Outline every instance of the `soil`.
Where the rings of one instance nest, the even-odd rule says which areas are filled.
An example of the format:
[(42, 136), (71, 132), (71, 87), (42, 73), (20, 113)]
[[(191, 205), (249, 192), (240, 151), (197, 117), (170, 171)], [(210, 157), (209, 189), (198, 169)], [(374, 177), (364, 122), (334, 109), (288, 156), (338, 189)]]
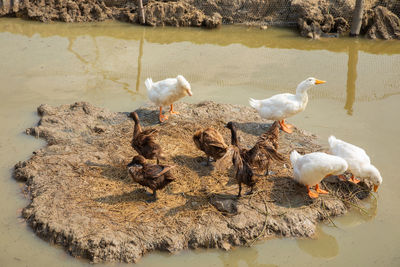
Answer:
[(294, 149), (304, 153), (324, 150), (318, 143), (317, 136), (298, 129), (289, 135), (281, 132), (279, 151), (286, 156), (286, 163), (272, 163), (269, 176), (259, 176), (257, 185), (253, 194), (237, 199), (238, 186), (235, 181), (232, 168), (220, 171), (205, 165), (205, 154), (196, 149), (191, 137), (201, 127), (212, 126), (222, 133), (226, 142), (230, 144), (230, 132), (223, 126), (230, 120), (238, 122), (240, 141), (243, 146), (251, 146), (260, 134), (267, 130), (272, 122), (263, 121), (253, 109), (247, 107), (209, 102), (195, 104), (177, 103), (176, 108), (181, 114), (171, 116), (166, 123), (159, 124), (157, 108), (153, 106), (142, 107), (137, 111), (144, 127), (153, 127), (159, 129), (158, 139), (167, 158), (162, 163), (177, 166), (171, 170), (176, 180), (160, 191), (156, 202), (147, 202), (152, 198), (145, 188), (133, 182), (127, 173), (126, 166), (136, 153), (130, 146), (133, 130), (133, 122), (127, 113), (118, 113), (99, 108), (85, 102), (56, 107), (41, 105), (37, 111), (41, 118), (37, 126), (26, 130), (27, 134), (45, 139), (48, 145), (34, 152), (30, 159), (15, 165), (14, 178), (26, 184), (25, 189), (31, 201), (21, 213), (37, 235), (53, 244), (61, 245), (72, 256), (87, 258), (92, 262), (114, 261), (127, 262), (136, 262), (146, 253), (156, 250), (174, 252), (190, 248), (219, 248), (228, 250), (236, 246), (250, 246), (256, 241), (279, 237), (311, 238), (315, 236), (317, 223), (346, 213), (350, 207), (369, 195), (369, 186), (363, 183), (356, 185), (331, 177), (324, 179), (321, 186), (331, 193), (312, 200), (308, 197), (306, 188), (293, 180), (291, 166), (288, 157), (289, 152)]
[(384, 40), (393, 39), (400, 39), (400, 20), (396, 15), (386, 8), (381, 6), (375, 8), (367, 11), (364, 15), (362, 28), (365, 33), (369, 38), (374, 39), (386, 39)]
[[(271, 25), (298, 26), (301, 36), (317, 39), (321, 37), (337, 37), (341, 34), (347, 34), (349, 30), (354, 6), (354, 0), (148, 0), (143, 0), (144, 8), (145, 24), (152, 26), (189, 26), (215, 28), (223, 24), (243, 24), (261, 26)], [(34, 0), (13, 1), (9, 0), (0, 0), (0, 16), (13, 16), (27, 18), (47, 22), (51, 21), (80, 22), (102, 21), (108, 19), (112, 19), (139, 24), (137, 1), (121, 0)], [(397, 0), (365, 0), (365, 14), (368, 16), (372, 9), (379, 4), (387, 7), (394, 14), (389, 16), (395, 20), (400, 12), (400, 5)], [(380, 22), (373, 25), (365, 24), (369, 27), (376, 27), (366, 35), (370, 38), (381, 38), (390, 39), (383, 34), (375, 34), (375, 32), (385, 32), (391, 34), (390, 30), (380, 29)], [(363, 32), (370, 31), (364, 28)]]

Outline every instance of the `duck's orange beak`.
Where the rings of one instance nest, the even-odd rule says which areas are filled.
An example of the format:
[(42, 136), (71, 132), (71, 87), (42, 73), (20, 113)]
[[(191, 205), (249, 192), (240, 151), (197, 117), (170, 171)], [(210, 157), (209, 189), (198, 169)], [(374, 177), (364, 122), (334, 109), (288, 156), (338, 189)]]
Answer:
[(377, 192), (379, 185), (374, 185), (374, 192)]
[(316, 79), (315, 84), (321, 84), (326, 83), (326, 81), (318, 80), (317, 81)]
[(191, 90), (187, 89), (186, 90), (187, 94), (190, 96), (192, 96), (192, 94)]

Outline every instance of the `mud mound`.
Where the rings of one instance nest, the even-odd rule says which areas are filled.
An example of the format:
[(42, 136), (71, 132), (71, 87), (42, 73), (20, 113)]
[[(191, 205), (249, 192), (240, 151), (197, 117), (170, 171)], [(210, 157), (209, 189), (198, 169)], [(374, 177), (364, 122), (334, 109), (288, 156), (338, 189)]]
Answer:
[(371, 10), (368, 10), (364, 15), (362, 28), (365, 33), (369, 38), (374, 39), (386, 39), (384, 40), (393, 39), (400, 39), (400, 20), (398, 16), (390, 11), (386, 7), (379, 6)]
[[(142, 186), (133, 183), (126, 170), (126, 165), (135, 154), (130, 146), (133, 129), (133, 122), (127, 113), (115, 113), (82, 102), (57, 107), (42, 104), (38, 109), (40, 120), (38, 126), (28, 129), (26, 133), (45, 139), (49, 145), (34, 152), (30, 159), (15, 166), (14, 177), (26, 183), (26, 191), (30, 194), (31, 202), (22, 212), (28, 223), (39, 236), (52, 243), (61, 245), (72, 255), (87, 258), (92, 262), (111, 261), (136, 262), (143, 254), (155, 250), (175, 252), (183, 249), (200, 247), (228, 249), (232, 246), (250, 245), (258, 240), (282, 236), (291, 237), (313, 237), (317, 222), (347, 212), (347, 204), (366, 197), (369, 191), (366, 185), (358, 186), (339, 181), (335, 176), (325, 180), (322, 185), (331, 193), (316, 200), (309, 199), (306, 188), (292, 181), (292, 172), (289, 161), (284, 164), (274, 164), (270, 167), (271, 175), (260, 177), (254, 194), (239, 199), (235, 198), (238, 188), (233, 178), (232, 168), (219, 173), (204, 165), (204, 153), (195, 149), (191, 136), (200, 127), (213, 126), (222, 133), (228, 143), (230, 133), (224, 126), (227, 121), (238, 121), (240, 138), (243, 145), (249, 146), (269, 127), (269, 123), (262, 122), (252, 108), (206, 102), (195, 105), (180, 103), (176, 105), (181, 115), (174, 115), (164, 124), (157, 124), (157, 108), (145, 107), (137, 110), (145, 128), (150, 125), (160, 130), (158, 139), (167, 157), (165, 163), (177, 165), (173, 170), (176, 180), (158, 194), (159, 199), (151, 204), (145, 201), (152, 198)], [(286, 155), (294, 148), (301, 152), (321, 151), (315, 136), (296, 129), (292, 135), (280, 134), (280, 152)]]
[(108, 18), (112, 18), (112, 10), (106, 6), (104, 2), (100, 0), (76, 0), (72, 1), (68, 0), (58, 0), (36, 1), (16, 1), (4, 0), (0, 2), (0, 15), (15, 15), (13, 16), (28, 18), (45, 22), (51, 21), (78, 22), (83, 22), (102, 21)]

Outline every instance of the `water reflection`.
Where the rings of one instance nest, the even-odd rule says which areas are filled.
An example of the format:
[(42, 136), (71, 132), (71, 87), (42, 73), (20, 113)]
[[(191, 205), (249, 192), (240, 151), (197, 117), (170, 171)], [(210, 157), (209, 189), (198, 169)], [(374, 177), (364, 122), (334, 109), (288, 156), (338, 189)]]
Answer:
[[(126, 82), (120, 81), (122, 77), (120, 73), (106, 70), (102, 66), (102, 62), (100, 62), (100, 57), (101, 57), (99, 49), (98, 42), (96, 37), (88, 36), (80, 36), (78, 37), (68, 37), (68, 43), (67, 50), (73, 54), (80, 61), (84, 67), (84, 74), (87, 75), (94, 74), (94, 79), (89, 79), (87, 83), (87, 89), (92, 90), (97, 90), (100, 88), (104, 87), (103, 80), (108, 80), (121, 86), (125, 90), (130, 93), (134, 94), (136, 93), (130, 90), (130, 84)], [(93, 48), (89, 50), (95, 53), (95, 56), (93, 60), (87, 59), (74, 49), (74, 45), (81, 37), (91, 38), (93, 44)], [(143, 43), (141, 40), (140, 47), (140, 52), (138, 60), (138, 80), (140, 77), (140, 71), (139, 67), (141, 64), (141, 57), (143, 53)], [(138, 91), (139, 81), (136, 84), (136, 91)]]
[(300, 249), (313, 257), (318, 258), (332, 258), (338, 255), (339, 251), (339, 246), (337, 241), (335, 237), (324, 232), (321, 227), (317, 227), (317, 238), (314, 240), (303, 239), (301, 240), (296, 240), (297, 244)]
[(346, 101), (344, 107), (347, 111), (348, 116), (353, 114), (353, 106), (355, 101), (356, 87), (357, 74), (358, 54), (358, 41), (354, 42), (356, 43), (350, 45), (348, 49), (348, 67), (347, 76), (346, 97)]
[(256, 267), (275, 267), (278, 265), (270, 264), (266, 264), (258, 262), (259, 256), (259, 254), (257, 248), (253, 247), (247, 247), (245, 248), (241, 248), (241, 252), (243, 253), (238, 254), (240, 253), (225, 252), (219, 253), (218, 258), (222, 261), (224, 266), (235, 267), (242, 266), (243, 262), (247, 264), (247, 266)]
[(142, 34), (140, 41), (139, 48), (139, 53), (138, 57), (137, 70), (136, 87), (136, 92), (139, 92), (140, 84), (140, 80), (142, 68), (142, 63), (143, 49), (143, 45), (145, 37), (145, 29), (143, 29)]
[(354, 206), (350, 212), (349, 216), (342, 216), (335, 219), (335, 223), (342, 228), (349, 228), (354, 227), (372, 220), (376, 217), (377, 213), (377, 208), (378, 204), (376, 196), (370, 196), (370, 197), (357, 204), (357, 206)]

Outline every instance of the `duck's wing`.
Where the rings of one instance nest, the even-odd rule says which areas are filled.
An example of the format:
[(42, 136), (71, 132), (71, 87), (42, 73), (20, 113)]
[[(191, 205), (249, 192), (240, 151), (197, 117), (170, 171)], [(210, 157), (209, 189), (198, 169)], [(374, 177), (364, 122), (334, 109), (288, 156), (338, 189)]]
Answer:
[(153, 136), (157, 134), (158, 134), (159, 130), (158, 132), (158, 129), (151, 128), (149, 129), (144, 130), (140, 133), (143, 135), (149, 136)]
[(156, 143), (155, 138), (157, 136), (158, 132), (158, 130), (154, 129), (147, 129), (142, 132), (136, 137), (136, 143), (139, 143), (143, 145), (151, 143)]
[(262, 113), (269, 114), (273, 114), (277, 117), (285, 116), (286, 114), (290, 114), (294, 113), (300, 108), (301, 104), (301, 102), (297, 99), (295, 95), (288, 93), (283, 93), (285, 94), (281, 94), (275, 95), (267, 99), (261, 100), (260, 110), (258, 110)]
[(279, 135), (279, 125), (278, 121), (275, 121), (269, 128), (268, 130), (259, 137), (257, 143), (266, 141), (270, 143), (275, 149), (278, 149), (279, 143), (278, 145)]
[(217, 131), (211, 128), (210, 128), (203, 132), (202, 139), (203, 143), (204, 143), (209, 146), (211, 146), (217, 148), (223, 148), (221, 149), (227, 148), (227, 146), (221, 134)]
[(353, 161), (357, 161), (361, 163), (366, 163), (370, 164), (370, 158), (367, 154), (365, 150), (359, 147), (341, 140), (340, 139), (336, 139), (336, 141), (335, 145), (331, 147), (331, 150), (334, 155), (341, 157), (347, 160)]
[(170, 170), (176, 166), (172, 165), (164, 165), (148, 164), (145, 169), (146, 175), (147, 178), (152, 179), (156, 179)]

